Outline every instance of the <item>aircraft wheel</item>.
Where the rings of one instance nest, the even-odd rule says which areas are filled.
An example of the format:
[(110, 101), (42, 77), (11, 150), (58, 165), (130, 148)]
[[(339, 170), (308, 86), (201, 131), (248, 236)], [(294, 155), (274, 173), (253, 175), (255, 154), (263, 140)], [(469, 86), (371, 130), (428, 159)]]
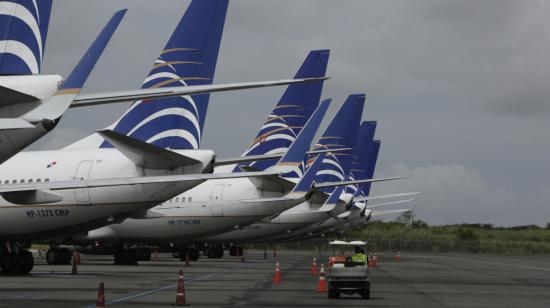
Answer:
[(130, 249), (126, 251), (126, 260), (128, 265), (138, 265), (138, 253), (137, 249)]
[(49, 248), (46, 254), (46, 260), (48, 264), (53, 265), (58, 264), (59, 254), (59, 250), (56, 248)]
[(127, 264), (127, 260), (126, 255), (124, 251), (120, 250), (115, 252), (113, 258), (114, 256), (114, 264), (117, 265), (123, 265)]
[(59, 248), (60, 260), (59, 264), (68, 265), (72, 264), (71, 263), (72, 256), (73, 254), (71, 250), (67, 248), (61, 248), (60, 250)]
[(21, 268), (20, 269), (23, 274), (27, 274), (32, 271), (32, 270), (34, 266), (34, 260), (33, 256), (31, 252), (27, 250), (24, 250), (19, 256), (22, 260)]
[(4, 253), (1, 257), (0, 263), (0, 267), (3, 274), (11, 274), (14, 272), (15, 268), (15, 262), (13, 254), (8, 253)]

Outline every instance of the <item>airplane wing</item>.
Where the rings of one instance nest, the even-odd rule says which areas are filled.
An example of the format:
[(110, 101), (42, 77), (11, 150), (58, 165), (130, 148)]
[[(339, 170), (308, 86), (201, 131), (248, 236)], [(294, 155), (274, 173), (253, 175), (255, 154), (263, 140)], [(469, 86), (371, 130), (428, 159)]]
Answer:
[(397, 209), (393, 210), (388, 210), (376, 211), (372, 212), (371, 216), (378, 216), (392, 214), (396, 214), (411, 211), (411, 209)]
[(371, 183), (401, 179), (409, 178), (406, 176), (401, 176), (399, 177), (375, 178), (373, 179), (355, 180), (343, 181), (335, 182), (331, 182), (315, 183), (314, 186), (316, 188), (323, 188), (330, 187), (343, 186), (357, 184)]
[(384, 199), (389, 198), (402, 197), (420, 194), (422, 192), (411, 192), (407, 193), (401, 193), (391, 194), (381, 195), (377, 195), (362, 197), (356, 197), (352, 200), (355, 202), (369, 201), (371, 200)]
[(92, 94), (78, 94), (69, 108), (73, 108), (89, 106), (112, 103), (139, 100), (146, 100), (179, 96), (202, 94), (215, 92), (239, 90), (292, 84), (319, 81), (328, 79), (328, 77), (322, 77), (318, 78), (289, 79), (270, 81), (247, 82), (212, 85), (183, 86), (177, 87), (153, 88), (129, 91), (111, 92)]
[(212, 173), (200, 174), (169, 175), (163, 176), (148, 176), (124, 178), (100, 179), (61, 181), (55, 181), (13, 184), (4, 184), (0, 185), (0, 194), (9, 193), (29, 191), (46, 190), (80, 189), (87, 188), (103, 187), (157, 183), (183, 182), (188, 181), (204, 181), (214, 179), (222, 179), (263, 176), (276, 174), (273, 172), (264, 172), (250, 172), (228, 173), (210, 174)]
[[(233, 158), (221, 159), (216, 159), (214, 166), (232, 165), (233, 164), (248, 163), (258, 161), (273, 159), (278, 159), (282, 157), (286, 152), (282, 152), (278, 153), (261, 155), (254, 155), (237, 157)], [(312, 150), (305, 153), (308, 155), (313, 155), (331, 152), (339, 152), (350, 151), (354, 148), (338, 148), (336, 149)]]

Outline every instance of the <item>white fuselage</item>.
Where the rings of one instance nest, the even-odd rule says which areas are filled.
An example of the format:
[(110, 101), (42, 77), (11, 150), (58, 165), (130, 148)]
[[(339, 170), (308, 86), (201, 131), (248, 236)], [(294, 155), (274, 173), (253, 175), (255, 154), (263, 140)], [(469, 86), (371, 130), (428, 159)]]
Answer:
[[(11, 240), (34, 240), (68, 235), (100, 227), (146, 210), (196, 185), (202, 181), (187, 182), (159, 183), (76, 189), (55, 190), (55, 194), (62, 196), (62, 201), (45, 204), (37, 204), (25, 205), (11, 203), (0, 197), (0, 238)], [(0, 166), (0, 180), (3, 186), (12, 183), (35, 183), (47, 181), (61, 181), (93, 179), (107, 179), (133, 177), (148, 175), (161, 175), (195, 173), (201, 173), (212, 160), (214, 155), (212, 151), (204, 150), (175, 150), (179, 153), (195, 159), (202, 163), (175, 169), (171, 171), (146, 169), (138, 167), (117, 150), (108, 148), (97, 149), (69, 149), (49, 151), (24, 152), (15, 156)]]
[(213, 242), (233, 242), (252, 241), (257, 240), (262, 241), (274, 237), (291, 235), (296, 231), (326, 220), (344, 211), (346, 205), (351, 199), (351, 195), (345, 194), (340, 197), (341, 199), (335, 207), (329, 211), (322, 210), (322, 204), (312, 204), (308, 201), (302, 203), (282, 213), (268, 222), (258, 222), (239, 230), (235, 230), (225, 233), (212, 236), (202, 240)]
[(235, 178), (231, 179), (209, 180), (153, 208), (141, 217), (127, 219), (119, 224), (114, 224), (88, 232), (87, 236), (80, 237), (81, 240), (89, 240), (110, 241), (114, 240), (144, 242), (182, 242), (191, 241), (241, 228), (267, 217), (276, 215), (294, 206), (304, 200), (273, 202), (262, 202), (261, 198), (273, 198), (280, 197), (284, 194), (280, 192), (268, 192), (260, 190), (247, 178)]

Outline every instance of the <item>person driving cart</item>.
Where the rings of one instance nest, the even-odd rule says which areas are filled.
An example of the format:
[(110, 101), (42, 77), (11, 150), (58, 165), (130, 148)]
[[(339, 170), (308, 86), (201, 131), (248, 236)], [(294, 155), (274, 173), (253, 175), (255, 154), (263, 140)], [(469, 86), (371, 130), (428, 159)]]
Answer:
[(367, 257), (364, 252), (362, 248), (358, 246), (356, 246), (355, 249), (355, 253), (351, 258), (352, 262), (357, 263), (362, 263), (366, 264), (367, 260)]

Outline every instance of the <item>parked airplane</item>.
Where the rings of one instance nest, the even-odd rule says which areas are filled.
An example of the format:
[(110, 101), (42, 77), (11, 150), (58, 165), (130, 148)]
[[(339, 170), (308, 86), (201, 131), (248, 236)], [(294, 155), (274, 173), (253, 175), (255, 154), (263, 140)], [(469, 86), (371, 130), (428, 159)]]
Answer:
[[(65, 81), (60, 75), (39, 75), (52, 4), (51, 0), (36, 1), (24, 0), (12, 0), (0, 2), (0, 28), (4, 30), (0, 34), (0, 145), (0, 164), (8, 159), (53, 129), (59, 122), (63, 114), (68, 108), (88, 106), (134, 100), (161, 98), (278, 85), (289, 83), (285, 81), (240, 83), (216, 85), (211, 85), (211, 79), (202, 79), (196, 84), (183, 79), (169, 83), (183, 86), (163, 87), (145, 87), (140, 90), (88, 94), (80, 95), (80, 91), (101, 53), (96, 56), (91, 56), (96, 50), (89, 49)], [(103, 50), (109, 39), (111, 34), (103, 32), (104, 39), (100, 36), (93, 48)], [(187, 52), (198, 54), (189, 56), (190, 60), (201, 58), (200, 51), (188, 49)], [(120, 11), (111, 23), (118, 24), (125, 11)], [(179, 63), (162, 62), (156, 65), (174, 65)], [(196, 85), (186, 87), (187, 83)], [(201, 25), (207, 25), (205, 20)], [(199, 19), (192, 22), (201, 22)], [(218, 10), (223, 11), (223, 7)]]
[[(229, 180), (218, 180), (208, 181), (148, 211), (142, 216), (130, 218), (119, 224), (112, 224), (96, 230), (89, 231), (86, 236), (76, 239), (82, 241), (97, 241), (103, 244), (123, 243), (115, 248), (114, 258), (116, 264), (137, 264), (138, 252), (134, 243), (163, 243), (172, 242), (181, 246), (180, 256), (188, 254), (194, 258), (198, 252), (184, 243), (192, 242), (198, 236), (220, 233), (249, 224), (265, 217), (275, 215), (306, 200), (313, 182), (313, 175), (305, 176), (296, 185), (277, 176), (269, 176), (253, 178), (237, 178)], [(289, 167), (293, 169), (301, 163), (329, 105), (329, 101), (324, 101), (316, 110), (287, 151), (270, 170), (286, 173)], [(246, 172), (234, 172), (235, 176)], [(264, 189), (260, 189), (257, 185), (265, 185)]]
[[(0, 266), (3, 272), (29, 272), (33, 266), (33, 257), (26, 249), (31, 242), (85, 231), (118, 221), (163, 202), (209, 179), (228, 178), (248, 176), (264, 176), (270, 172), (256, 172), (237, 174), (202, 174), (212, 170), (215, 157), (211, 150), (197, 150), (204, 122), (209, 96), (205, 94), (135, 102), (124, 115), (108, 129), (91, 136), (100, 143), (86, 146), (88, 138), (77, 145), (60, 150), (28, 152), (19, 153), (0, 166), (0, 233)], [(146, 80), (143, 88), (161, 87), (176, 84), (203, 87), (213, 79), (228, 1), (202, 0), (192, 2)], [(54, 99), (54, 108), (46, 110), (38, 106), (46, 114), (66, 104), (66, 97), (74, 97), (74, 92), (65, 90), (78, 88), (83, 83), (80, 71), (89, 69), (98, 58), (125, 12), (121, 11), (114, 16), (91, 46), (83, 60), (79, 64)], [(54, 259), (67, 259), (66, 251), (51, 248), (47, 254)]]
[[(372, 210), (379, 207), (410, 202), (415, 199), (400, 200), (382, 203), (367, 206), (366, 201), (370, 200), (408, 196), (418, 194), (418, 192), (404, 193), (374, 196), (370, 196), (371, 183), (364, 183), (358, 185), (353, 201), (345, 212), (333, 216), (325, 220), (321, 220), (307, 227), (279, 237), (271, 239), (275, 242), (280, 241), (291, 241), (300, 240), (318, 237), (333, 232), (342, 232), (351, 227), (360, 225), (368, 222), (372, 216), (376, 216), (403, 212), (409, 209), (389, 210)], [(374, 133), (376, 122), (365, 122), (362, 123), (356, 146), (356, 155), (359, 159), (352, 170), (354, 178), (361, 179), (373, 177), (380, 146), (380, 141), (373, 141)]]
[[(274, 236), (290, 232), (295, 229), (300, 229), (317, 222), (330, 218), (330, 214), (338, 204), (342, 207), (351, 200), (353, 195), (341, 195), (344, 187), (342, 186), (332, 190), (327, 188), (322, 192), (318, 192), (313, 200), (306, 201), (285, 211), (279, 215), (268, 220), (260, 221), (241, 229), (200, 239), (204, 241), (216, 243), (223, 242), (248, 242), (254, 240), (262, 241)], [(354, 146), (365, 99), (365, 95), (350, 95), (346, 100), (330, 123), (314, 149), (330, 149)], [(349, 165), (344, 162), (350, 155), (346, 153), (329, 153), (323, 158), (323, 163), (316, 175), (315, 179), (316, 183), (333, 180), (343, 180)]]

